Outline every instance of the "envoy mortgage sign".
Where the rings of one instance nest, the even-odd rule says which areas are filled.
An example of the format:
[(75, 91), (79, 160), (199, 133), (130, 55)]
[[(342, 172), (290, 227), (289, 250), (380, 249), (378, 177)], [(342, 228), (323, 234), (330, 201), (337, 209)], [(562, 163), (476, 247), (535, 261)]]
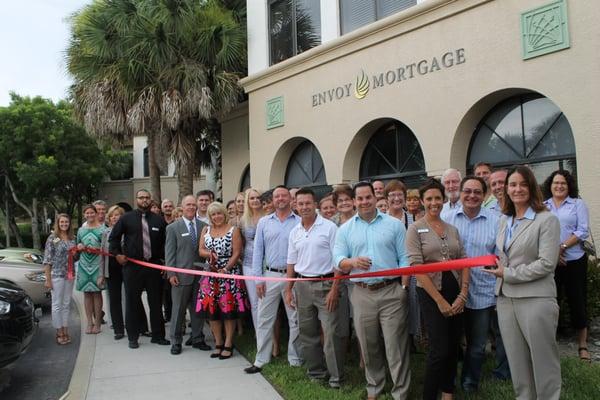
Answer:
[(440, 55), (406, 64), (402, 64), (392, 69), (384, 71), (379, 71), (375, 73), (368, 73), (363, 70), (356, 77), (354, 82), (350, 82), (316, 93), (312, 94), (312, 107), (317, 107), (353, 96), (359, 100), (364, 98), (368, 95), (370, 91), (381, 87), (394, 85), (432, 73), (457, 66), (466, 62), (465, 49), (461, 48)]

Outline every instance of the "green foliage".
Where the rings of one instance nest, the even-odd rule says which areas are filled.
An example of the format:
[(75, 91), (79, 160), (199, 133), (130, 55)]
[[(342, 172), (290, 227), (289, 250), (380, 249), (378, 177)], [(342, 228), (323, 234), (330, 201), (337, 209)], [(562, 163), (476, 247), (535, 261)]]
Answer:
[(43, 202), (49, 202), (57, 208), (65, 209), (71, 212), (75, 204), (83, 197), (93, 191), (96, 186), (101, 183), (112, 169), (120, 168), (120, 160), (111, 153), (106, 154), (99, 149), (95, 141), (88, 136), (83, 128), (73, 120), (70, 106), (66, 101), (55, 104), (51, 101), (40, 97), (22, 97), (12, 93), (12, 101), (8, 107), (0, 107), (0, 172), (9, 176), (20, 200), (27, 204), (34, 197)]

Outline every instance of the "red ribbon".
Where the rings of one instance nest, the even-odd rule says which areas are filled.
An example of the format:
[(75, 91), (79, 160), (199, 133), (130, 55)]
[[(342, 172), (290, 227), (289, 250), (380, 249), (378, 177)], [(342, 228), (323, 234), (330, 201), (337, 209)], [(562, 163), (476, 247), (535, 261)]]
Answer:
[[(491, 266), (496, 264), (497, 257), (494, 255), (481, 256), (413, 266), (390, 269), (349, 275), (343, 275), (326, 278), (298, 278), (276, 277), (250, 276), (218, 273), (205, 271), (184, 269), (180, 268), (159, 265), (126, 257), (127, 261), (146, 267), (152, 268), (164, 271), (220, 278), (260, 281), (310, 281), (333, 280), (382, 277), (393, 277), (397, 276), (421, 274), (470, 268), (484, 266)], [(73, 265), (74, 255), (79, 251), (76, 246), (69, 250), (68, 263), (68, 271), (67, 275), (69, 279), (73, 279), (74, 275), (74, 269)], [(89, 253), (112, 257), (113, 255), (98, 248), (87, 247), (80, 251)]]

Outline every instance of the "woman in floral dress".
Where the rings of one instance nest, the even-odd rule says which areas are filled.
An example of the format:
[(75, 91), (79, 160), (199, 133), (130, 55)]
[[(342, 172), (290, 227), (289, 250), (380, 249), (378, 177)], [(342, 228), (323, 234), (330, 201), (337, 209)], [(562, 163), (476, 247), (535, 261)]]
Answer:
[[(80, 256), (77, 270), (76, 289), (80, 291), (84, 292), (84, 302), (87, 325), (86, 334), (97, 334), (101, 332), (102, 296), (101, 291), (103, 288), (103, 278), (100, 273), (100, 267), (101, 259), (100, 255), (84, 252), (80, 252)], [(83, 209), (84, 216), (86, 220), (85, 226), (80, 227), (77, 233), (77, 247), (80, 251), (87, 247), (100, 249), (101, 245), (102, 233), (106, 228), (104, 224), (98, 221), (96, 208), (92, 205), (86, 205)]]
[[(233, 339), (235, 331), (236, 321), (249, 307), (246, 291), (243, 281), (234, 279), (205, 277), (201, 282), (199, 290), (196, 311), (200, 313), (202, 317), (208, 319), (214, 336), (217, 351), (211, 355), (211, 358), (227, 359), (233, 355)], [(200, 256), (209, 260), (212, 271), (224, 274), (240, 274), (240, 267), (238, 262), (242, 251), (242, 238), (238, 228), (229, 224), (227, 210), (220, 202), (212, 202), (207, 209), (210, 225), (203, 229), (199, 243)], [(223, 336), (223, 325), (225, 331)]]

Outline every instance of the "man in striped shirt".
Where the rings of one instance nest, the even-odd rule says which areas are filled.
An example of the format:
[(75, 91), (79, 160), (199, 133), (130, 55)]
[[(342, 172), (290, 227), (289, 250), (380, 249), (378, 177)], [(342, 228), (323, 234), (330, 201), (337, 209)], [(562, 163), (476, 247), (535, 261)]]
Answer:
[[(461, 381), (464, 391), (469, 392), (477, 390), (485, 355), (485, 349), (490, 325), (495, 336), (496, 342), (496, 357), (497, 365), (493, 372), (495, 377), (499, 379), (510, 379), (510, 373), (504, 348), (498, 327), (494, 289), (496, 278), (482, 271), (483, 266), (470, 269), (470, 282), (467, 302), (465, 309), (465, 330), (467, 342), (467, 347)], [(468, 258), (496, 253), (495, 245), (499, 219), (498, 215), (482, 206), (487, 189), (487, 185), (481, 177), (467, 176), (460, 182), (460, 195), (461, 205), (456, 212), (449, 216), (447, 223), (454, 225), (458, 230)]]

